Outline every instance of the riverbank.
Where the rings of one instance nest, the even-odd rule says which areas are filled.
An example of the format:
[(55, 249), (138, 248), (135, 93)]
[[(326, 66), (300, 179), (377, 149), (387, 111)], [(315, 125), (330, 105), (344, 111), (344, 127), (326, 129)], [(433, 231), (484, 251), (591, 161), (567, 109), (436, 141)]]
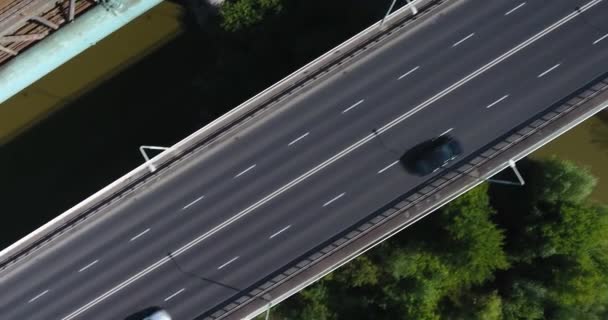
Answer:
[(183, 32), (183, 27), (180, 21), (184, 11), (179, 5), (169, 2), (162, 3), (62, 66), (0, 105), (0, 146), (7, 143), (23, 132), (80, 97), (148, 55), (155, 50), (163, 46)]

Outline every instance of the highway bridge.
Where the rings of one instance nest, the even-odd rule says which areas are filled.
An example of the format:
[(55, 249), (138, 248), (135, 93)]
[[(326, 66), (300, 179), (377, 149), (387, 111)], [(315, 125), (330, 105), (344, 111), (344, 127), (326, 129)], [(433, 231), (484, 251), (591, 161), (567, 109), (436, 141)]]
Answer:
[[(470, 180), (469, 187), (434, 195), (426, 213), (484, 179), (483, 170), (474, 168), (475, 159), (516, 143), (508, 138), (517, 130), (529, 130), (520, 136), (532, 137), (539, 122), (580, 106), (569, 98), (574, 91), (578, 102), (591, 96), (589, 83), (607, 74), (608, 64), (608, 0), (535, 0), (521, 1), (448, 0), (419, 13), (419, 18), (387, 26), (383, 38), (372, 38), (366, 50), (359, 50), (348, 59), (310, 82), (297, 84), (301, 89), (253, 115), (181, 156), (184, 160), (165, 163), (122, 196), (95, 209), (95, 213), (12, 263), (3, 263), (0, 273), (0, 312), (2, 319), (21, 320), (121, 319), (138, 310), (153, 305), (165, 307), (178, 319), (238, 319), (260, 312), (265, 305), (279, 301), (311, 281), (294, 282), (280, 297), (270, 291), (272, 286), (328, 252), (328, 243), (352, 238), (353, 226), (363, 229), (396, 211), (396, 201), (416, 202), (415, 198), (440, 181)], [(422, 142), (446, 133), (458, 139), (465, 152), (454, 165), (423, 178), (409, 174), (396, 162), (403, 152)], [(310, 280), (337, 266), (325, 259), (323, 268), (305, 275)]]

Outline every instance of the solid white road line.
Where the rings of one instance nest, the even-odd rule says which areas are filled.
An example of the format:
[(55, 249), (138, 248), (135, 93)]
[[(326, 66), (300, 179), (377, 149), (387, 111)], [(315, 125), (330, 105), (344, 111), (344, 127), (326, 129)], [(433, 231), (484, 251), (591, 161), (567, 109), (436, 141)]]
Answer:
[(79, 270), (77, 271), (80, 272), (84, 271), (86, 270), (97, 263), (99, 261), (97, 260), (94, 261), (85, 266)]
[(203, 195), (201, 196), (190, 203), (188, 205), (184, 206), (182, 210), (184, 210), (188, 208), (204, 198), (205, 196)]
[(522, 7), (527, 3), (525, 2), (522, 3), (510, 10), (504, 14), (506, 16), (512, 13)]
[(547, 74), (555, 69), (560, 66), (560, 63), (557, 64), (543, 72), (536, 77), (539, 78), (540, 78)]
[(359, 101), (347, 108), (342, 111), (343, 114), (356, 107), (365, 101), (363, 100), (365, 99), (362, 99)]
[(344, 193), (343, 193), (339, 195), (330, 200), (324, 204), (323, 203), (323, 207), (325, 207), (337, 200), (344, 196), (346, 194)]
[(292, 226), (290, 225), (287, 226), (276, 232), (269, 237), (269, 239), (271, 239), (283, 232), (290, 228)]
[(173, 298), (184, 291), (186, 289), (184, 288), (181, 289), (169, 296), (164, 299), (165, 303), (166, 302)]
[(476, 33), (472, 33), (470, 34), (464, 38), (453, 44), (452, 47), (455, 47), (459, 45), (463, 42), (472, 37)]
[(400, 80), (405, 77), (419, 69), (420, 66), (417, 66), (415, 67), (402, 75), (399, 78), (398, 76), (398, 80)]
[(30, 303), (36, 300), (44, 295), (49, 292), (49, 290), (45, 290), (45, 291), (39, 294), (28, 301), (28, 303)]
[(306, 133), (297, 138), (289, 143), (288, 146), (290, 146), (302, 139), (308, 135), (309, 135), (309, 132), (306, 132)]
[(400, 162), (399, 161), (398, 159), (397, 161), (395, 161), (382, 169), (378, 171), (378, 174), (380, 174), (384, 172), (390, 168)]
[(238, 256), (237, 256), (223, 264), (217, 268), (219, 270), (225, 267), (235, 261), (240, 257)]
[(599, 38), (593, 42), (593, 45), (595, 45), (601, 41), (607, 38), (608, 38), (608, 34), (605, 35)]
[(451, 128), (447, 130), (440, 134), (439, 136), (443, 136), (451, 132), (454, 128)]
[[(492, 68), (496, 65), (515, 54), (576, 17), (601, 2), (603, 0), (593, 0), (580, 7), (580, 11), (574, 11), (530, 38), (519, 44), (495, 59), (414, 108), (388, 123), (377, 131), (363, 138), (287, 184), (269, 194), (255, 203), (226, 220), (220, 224), (205, 232), (173, 252), (173, 257), (177, 257), (206, 239), (252, 212), (268, 202), (301, 182), (377, 137), (377, 135), (387, 131), (419, 111), (425, 108), (475, 78)], [(60, 320), (72, 320), (102, 301), (170, 261), (170, 258), (165, 256), (126, 280), (87, 303)]]
[(135, 240), (145, 234), (150, 231), (150, 228), (149, 228), (145, 230), (139, 234), (130, 239), (130, 242)]
[(254, 168), (257, 165), (255, 164), (253, 165), (248, 168), (237, 174), (234, 178), (237, 178), (242, 175)]
[(492, 107), (509, 97), (509, 94), (507, 94), (487, 106), (486, 105), (486, 109), (488, 109)]

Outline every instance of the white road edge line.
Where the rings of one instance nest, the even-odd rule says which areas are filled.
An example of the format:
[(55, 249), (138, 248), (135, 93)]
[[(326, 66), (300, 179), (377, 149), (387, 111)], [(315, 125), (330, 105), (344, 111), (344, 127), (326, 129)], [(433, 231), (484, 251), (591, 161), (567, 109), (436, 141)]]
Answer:
[(181, 289), (169, 296), (164, 299), (165, 303), (166, 302), (173, 298), (184, 291), (186, 289), (184, 288)]
[(145, 230), (139, 234), (130, 239), (130, 242), (133, 241), (142, 236), (151, 230), (149, 229), (151, 228), (149, 228)]
[(486, 105), (486, 109), (488, 109), (494, 106), (504, 100), (508, 98), (509, 96), (509, 94), (507, 94), (497, 100), (493, 102), (487, 106)]
[(522, 7), (526, 4), (526, 2), (522, 2), (522, 3), (505, 13), (504, 15), (507, 16), (517, 10)]
[(398, 77), (398, 80), (400, 80), (405, 77), (414, 72), (420, 68), (420, 66), (417, 66), (415, 67), (402, 75)]
[(447, 130), (440, 134), (439, 136), (443, 136), (451, 132), (454, 128), (451, 128)]
[(79, 270), (78, 271), (79, 273), (86, 270), (97, 263), (99, 261), (97, 260), (94, 261), (85, 266)]
[(182, 210), (184, 210), (188, 208), (204, 198), (206, 196), (204, 195), (201, 196), (190, 203), (182, 208)]
[(309, 135), (309, 132), (306, 132), (306, 133), (295, 139), (288, 144), (288, 146), (290, 146), (307, 136)]
[(557, 64), (543, 72), (536, 77), (539, 78), (540, 78), (552, 71), (561, 65), (561, 63), (559, 63)]
[(219, 270), (225, 267), (235, 261), (240, 257), (238, 256), (237, 256), (223, 264), (217, 268)]
[[(240, 219), (279, 195), (341, 158), (345, 155), (350, 153), (374, 138), (379, 134), (388, 130), (400, 123), (400, 122), (438, 100), (465, 83), (477, 77), (517, 52), (525, 48), (564, 24), (601, 2), (603, 0), (593, 0), (580, 7), (580, 11), (574, 11), (530, 38), (519, 44), (492, 61), (427, 100), (413, 109), (405, 113), (396, 119), (390, 122), (375, 132), (363, 138), (292, 181), (273, 192), (247, 208), (238, 213), (222, 223), (207, 231), (175, 251), (172, 256), (177, 257), (198, 244), (234, 222)], [(168, 257), (163, 257), (157, 261), (121, 283), (64, 317), (60, 320), (72, 320), (84, 312), (105, 299), (165, 264), (172, 260)]]
[(30, 303), (36, 300), (44, 295), (49, 292), (49, 290), (45, 290), (45, 291), (39, 294), (28, 301), (28, 303)]
[(356, 107), (365, 101), (363, 100), (365, 99), (362, 99), (360, 100), (354, 104), (347, 108), (342, 111), (342, 115), (343, 114)]
[(599, 38), (593, 42), (593, 45), (595, 45), (601, 41), (607, 38), (608, 38), (608, 34), (605, 35)]
[(237, 178), (242, 175), (249, 171), (255, 167), (256, 167), (256, 164), (255, 164), (251, 166), (239, 173), (235, 176), (233, 177), (236, 178)]
[(459, 45), (470, 38), (474, 36), (475, 33), (472, 33), (470, 34), (464, 38), (453, 44), (452, 47), (455, 47)]
[(390, 168), (400, 162), (398, 161), (400, 160), (398, 160), (388, 165), (382, 169), (378, 171), (378, 174), (380, 174), (384, 172)]
[(323, 203), (323, 207), (325, 207), (337, 200), (344, 196), (345, 194), (345, 192), (343, 192), (343, 193), (335, 197), (324, 204)]
[(291, 227), (291, 225), (289, 225), (276, 232), (269, 237), (269, 239), (271, 239), (275, 237), (281, 233), (285, 231)]

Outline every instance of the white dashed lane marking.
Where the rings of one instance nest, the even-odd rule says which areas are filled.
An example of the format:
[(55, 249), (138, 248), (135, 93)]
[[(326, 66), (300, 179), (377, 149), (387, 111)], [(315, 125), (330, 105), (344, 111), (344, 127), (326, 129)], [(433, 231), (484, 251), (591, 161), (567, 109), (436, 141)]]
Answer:
[(527, 3), (525, 2), (522, 3), (505, 13), (505, 17), (506, 16), (512, 13), (522, 7)]
[(248, 168), (237, 174), (234, 178), (237, 178), (242, 175), (254, 168), (257, 165), (255, 164), (253, 165)]
[(537, 78), (540, 78), (546, 75), (547, 74), (560, 66), (560, 63), (557, 64), (545, 71), (538, 75)]
[(304, 138), (308, 135), (309, 135), (309, 132), (306, 132), (306, 133), (295, 139), (288, 144), (288, 146), (290, 146), (294, 144)]
[(151, 230), (149, 229), (151, 228), (149, 228), (145, 230), (139, 234), (130, 239), (130, 241), (133, 241), (142, 236)]
[(451, 132), (451, 130), (452, 132), (454, 128), (451, 128), (447, 130), (440, 134), (439, 136), (443, 136)]
[(223, 264), (217, 268), (219, 270), (225, 267), (235, 261), (240, 257), (238, 256), (237, 256)]
[(362, 99), (360, 100), (354, 104), (347, 108), (342, 111), (343, 114), (356, 107), (365, 101), (363, 100), (365, 99)]
[(455, 47), (459, 45), (470, 38), (474, 36), (475, 33), (472, 33), (470, 34), (464, 38), (453, 44), (452, 47)]
[(276, 232), (269, 237), (269, 239), (271, 239), (275, 237), (281, 233), (285, 231), (291, 227), (291, 225), (289, 225)]
[(487, 106), (486, 105), (486, 109), (488, 109), (492, 107), (509, 97), (509, 95), (507, 94)]
[(330, 204), (339, 199), (345, 195), (345, 193), (343, 193), (339, 195), (330, 200), (323, 205), (323, 207), (324, 207)]
[(183, 207), (184, 210), (188, 208), (204, 198), (205, 196), (203, 195), (193, 201), (187, 205)]
[(593, 42), (593, 45), (595, 45), (601, 41), (607, 38), (608, 38), (608, 34), (605, 35), (599, 38)]
[(164, 299), (165, 303), (166, 302), (171, 299), (173, 298), (184, 291), (186, 289), (184, 288), (181, 289), (169, 296)]
[(39, 294), (28, 301), (28, 303), (34, 302), (34, 301), (38, 299), (44, 295), (49, 292), (49, 290), (45, 290), (45, 291)]
[(398, 76), (398, 80), (400, 80), (405, 77), (419, 69), (420, 66), (416, 66), (416, 67), (410, 70), (399, 77)]
[(384, 172), (398, 163), (399, 163), (399, 160), (395, 161), (382, 169), (378, 171), (378, 174), (380, 174)]
[(94, 265), (99, 261), (97, 260), (96, 260), (92, 262), (80, 269), (78, 272), (81, 272), (86, 270)]

